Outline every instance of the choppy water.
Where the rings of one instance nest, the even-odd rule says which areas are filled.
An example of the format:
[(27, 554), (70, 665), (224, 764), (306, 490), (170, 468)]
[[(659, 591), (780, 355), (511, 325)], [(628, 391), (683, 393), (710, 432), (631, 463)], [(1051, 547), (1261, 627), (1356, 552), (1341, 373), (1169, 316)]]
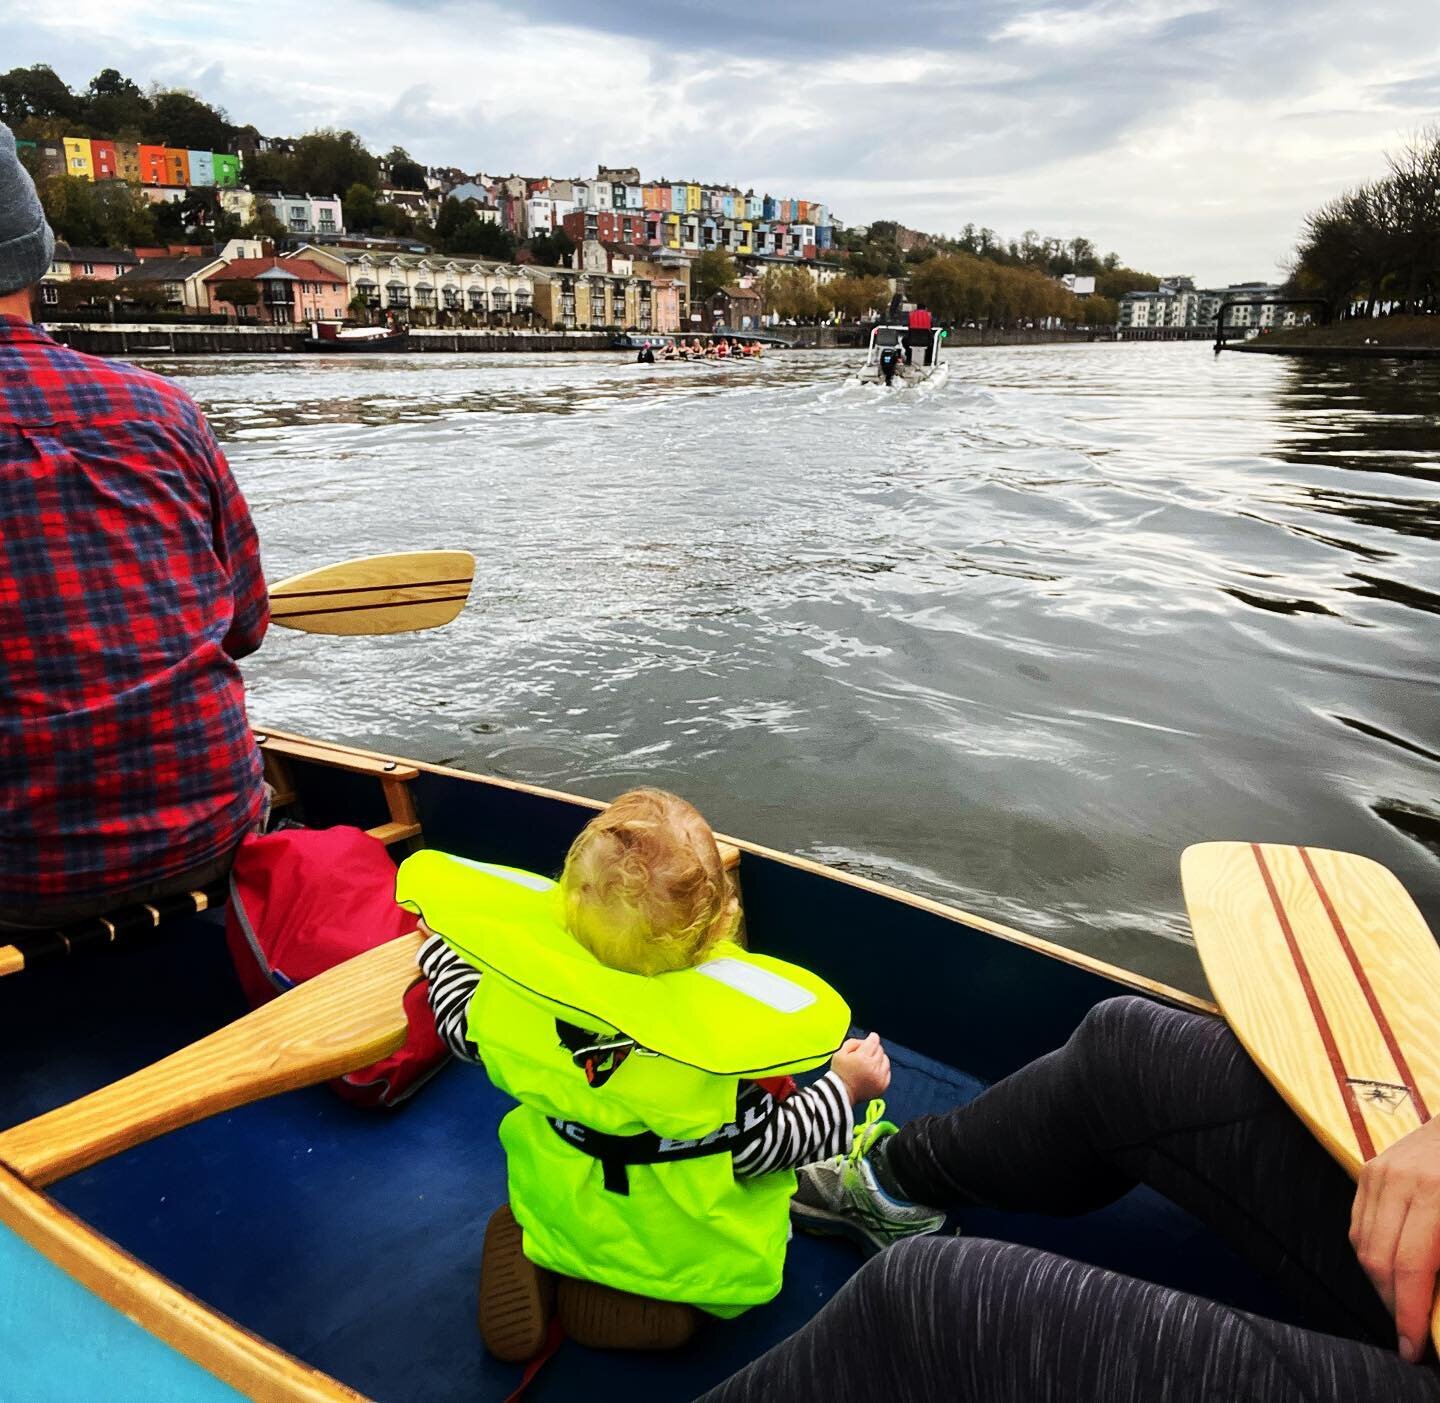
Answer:
[(621, 358), (489, 356), (164, 362), (209, 412), (257, 518), (272, 580), (350, 555), (441, 546), (471, 548), (481, 560), (471, 609), (447, 631), (382, 640), (334, 640), (276, 631), (246, 668), (256, 719), (607, 798), (640, 780), (678, 789), (724, 830), (915, 889), (1194, 989), (1201, 987), (1179, 896), (1177, 857), (1188, 842), (1224, 836), (1360, 849), (1395, 868), (1433, 916), (1440, 914), (1440, 724), (1434, 705), (1440, 637), (1440, 364), (1311, 364), (1226, 354), (1193, 344), (963, 349), (941, 390), (891, 392), (846, 383), (846, 356), (786, 353), (746, 367), (636, 367)]

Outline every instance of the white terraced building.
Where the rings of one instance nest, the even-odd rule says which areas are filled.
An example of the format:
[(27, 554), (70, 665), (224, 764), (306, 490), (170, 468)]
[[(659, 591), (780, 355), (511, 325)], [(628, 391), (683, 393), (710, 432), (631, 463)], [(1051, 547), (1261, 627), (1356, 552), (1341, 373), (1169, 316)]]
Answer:
[[(1129, 292), (1120, 299), (1118, 324), (1122, 328), (1150, 328), (1181, 327), (1213, 329), (1221, 302), (1235, 302), (1226, 312), (1226, 326), (1267, 328), (1294, 325), (1297, 319), (1294, 308), (1269, 305), (1285, 293), (1280, 286), (1257, 283), (1235, 284), (1222, 289), (1197, 289), (1189, 277), (1177, 277), (1163, 281), (1157, 290)], [(1257, 306), (1242, 305), (1251, 301), (1260, 302)]]
[(535, 284), (547, 276), (529, 267), (435, 253), (415, 254), (304, 245), (293, 256), (310, 259), (347, 277), (349, 302), (363, 298), (369, 323), (378, 323), (388, 319), (415, 326), (528, 327), (534, 318)]

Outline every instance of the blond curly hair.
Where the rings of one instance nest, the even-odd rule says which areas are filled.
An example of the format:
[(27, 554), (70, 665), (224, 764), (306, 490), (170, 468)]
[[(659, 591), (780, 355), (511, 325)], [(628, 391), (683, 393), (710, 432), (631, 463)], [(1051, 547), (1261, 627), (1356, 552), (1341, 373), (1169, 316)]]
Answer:
[(574, 938), (606, 966), (647, 976), (690, 967), (700, 962), (713, 945), (736, 934), (740, 921), (739, 902), (726, 877), (713, 832), (698, 811), (679, 796), (650, 787), (627, 791), (589, 822), (570, 847), (560, 882), (566, 924)]

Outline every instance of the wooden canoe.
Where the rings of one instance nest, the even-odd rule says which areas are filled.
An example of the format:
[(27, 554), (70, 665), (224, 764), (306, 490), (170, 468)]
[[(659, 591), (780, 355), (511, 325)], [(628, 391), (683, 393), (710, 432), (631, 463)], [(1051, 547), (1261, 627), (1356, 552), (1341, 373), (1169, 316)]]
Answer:
[[(361, 1112), (313, 1086), (208, 1117), (38, 1187), (0, 1166), (0, 1354), (9, 1395), (28, 1399), (209, 1400), (213, 1398), (435, 1400), (505, 1399), (520, 1373), (487, 1357), (475, 1328), (475, 1288), (484, 1223), (505, 1192), (495, 1127), (508, 1106), (477, 1068), (454, 1065), (394, 1113)], [(1064, 1040), (1093, 1004), (1133, 991), (1208, 1012), (1197, 999), (986, 919), (734, 838), (751, 945), (813, 967), (846, 994), (860, 1026), (882, 1032), (896, 1070), (889, 1111), (899, 1119), (946, 1108)], [(0, 980), (0, 1030), (6, 1083), (0, 1128), (27, 1122), (176, 1051), (236, 1018), (244, 1009), (212, 912), (136, 949), (106, 951)], [(311, 826), (359, 822), (394, 840), (393, 852), (418, 841), (460, 854), (553, 873), (595, 802), (503, 780), (271, 732), (268, 747), (283, 762), (282, 795)], [(792, 1245), (784, 1290), (772, 1304), (707, 1328), (677, 1355), (628, 1357), (564, 1345), (534, 1385), (535, 1398), (694, 1397), (794, 1330), (855, 1270), (859, 1259), (845, 1244), (800, 1238)], [(1103, 1212), (1068, 1221), (984, 1213), (964, 1216), (966, 1231), (1032, 1243), (1258, 1310), (1273, 1306), (1263, 1286), (1193, 1220), (1142, 1191)]]

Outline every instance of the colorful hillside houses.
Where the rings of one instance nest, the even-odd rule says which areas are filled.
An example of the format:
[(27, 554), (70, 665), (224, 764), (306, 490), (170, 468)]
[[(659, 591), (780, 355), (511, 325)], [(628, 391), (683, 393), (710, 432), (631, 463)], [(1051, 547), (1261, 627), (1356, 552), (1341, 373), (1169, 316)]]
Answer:
[(193, 150), (99, 138), (65, 137), (56, 140), (16, 142), (22, 154), (28, 149), (36, 152), (42, 176), (62, 174), (89, 181), (120, 180), (139, 185), (176, 190), (213, 187), (235, 188), (241, 179), (241, 158), (235, 154)]

